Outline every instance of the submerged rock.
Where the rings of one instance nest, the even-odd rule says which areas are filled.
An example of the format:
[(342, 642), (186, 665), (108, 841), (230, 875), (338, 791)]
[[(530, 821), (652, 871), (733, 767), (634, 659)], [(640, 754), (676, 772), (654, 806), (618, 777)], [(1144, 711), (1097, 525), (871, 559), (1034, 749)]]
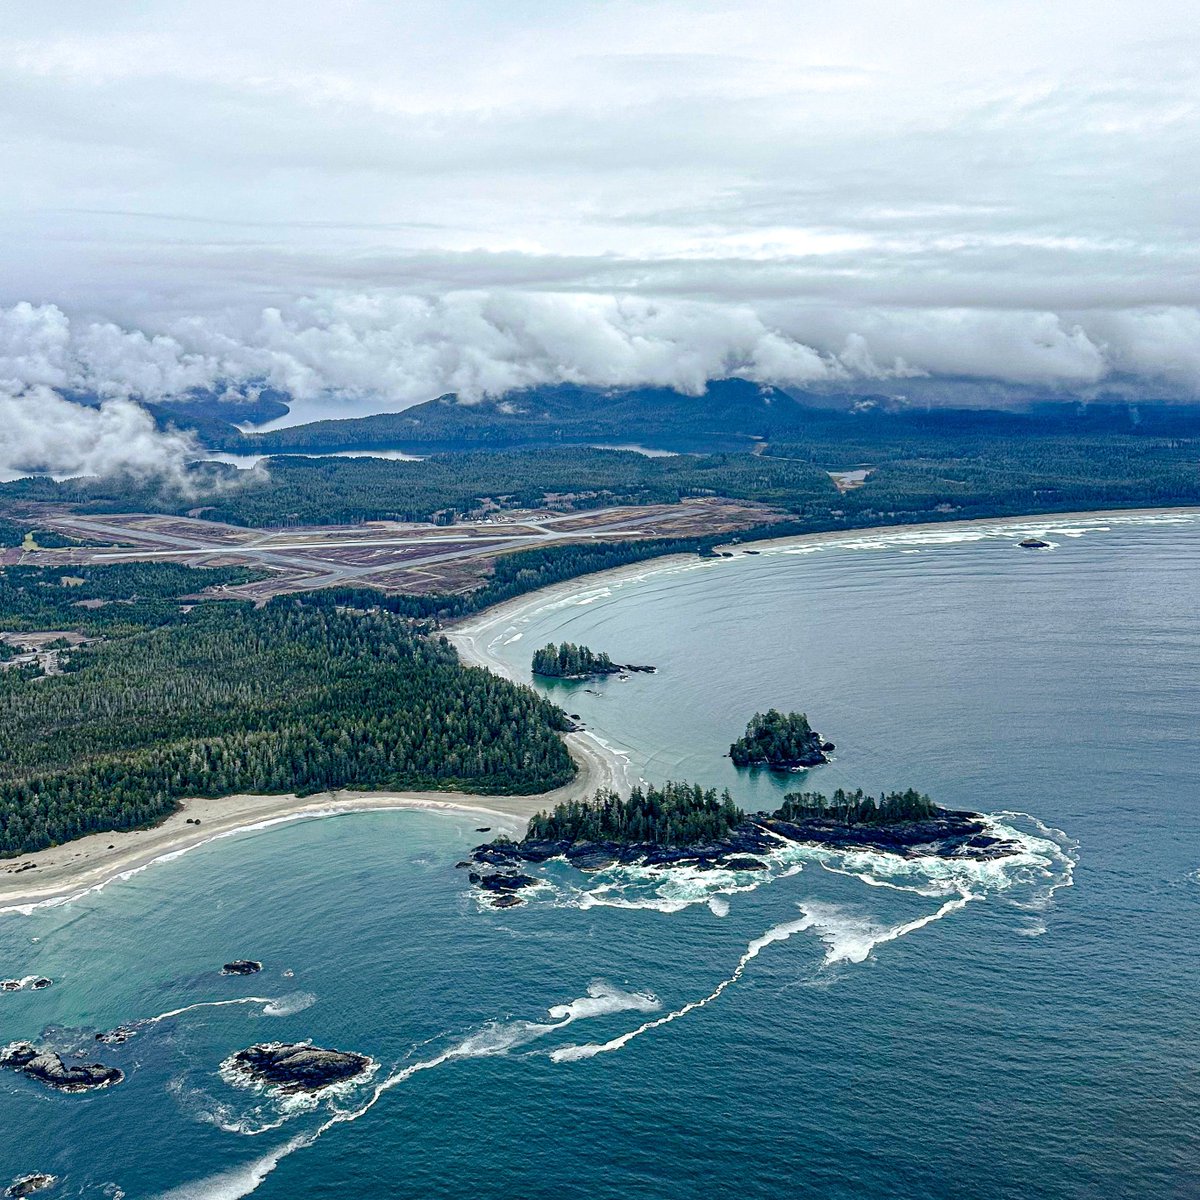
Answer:
[(11, 992), (21, 990), (23, 985), (21, 980), (13, 979), (8, 979), (0, 982), (0, 991)]
[(51, 986), (53, 981), (49, 978), (45, 977), (38, 977), (32, 981), (30, 986), (34, 990), (43, 990)]
[(45, 1173), (35, 1173), (15, 1179), (12, 1184), (7, 1187), (4, 1193), (4, 1197), (25, 1197), (54, 1186), (57, 1182), (57, 1176)]
[(537, 881), (528, 875), (520, 874), (504, 874), (498, 873), (483, 875), (472, 871), (468, 877), (470, 882), (486, 891), (509, 894), (534, 885)]
[(136, 1030), (129, 1026), (120, 1026), (113, 1030), (95, 1033), (95, 1041), (105, 1044), (119, 1045), (124, 1043), (137, 1034)]
[(235, 1054), (226, 1064), (232, 1072), (251, 1082), (267, 1085), (287, 1094), (318, 1092), (330, 1086), (351, 1080), (366, 1073), (372, 1064), (369, 1058), (359, 1054), (317, 1047), (306, 1043), (271, 1043), (257, 1044)]
[(723, 869), (735, 871), (759, 871), (768, 869), (768, 865), (758, 859), (742, 856), (725, 859), (720, 865)]
[(255, 974), (262, 970), (263, 964), (255, 960), (235, 960), (223, 965), (221, 975), (234, 975), (243, 976)]
[(523, 903), (522, 899), (518, 896), (510, 894), (503, 894), (496, 897), (492, 902), (492, 907), (502, 909), (517, 906)]
[(7, 1067), (56, 1090), (75, 1093), (104, 1088), (121, 1082), (125, 1077), (119, 1069), (101, 1064), (66, 1065), (58, 1054), (52, 1051), (38, 1049), (29, 1043), (18, 1042), (10, 1045), (0, 1055), (0, 1067)]

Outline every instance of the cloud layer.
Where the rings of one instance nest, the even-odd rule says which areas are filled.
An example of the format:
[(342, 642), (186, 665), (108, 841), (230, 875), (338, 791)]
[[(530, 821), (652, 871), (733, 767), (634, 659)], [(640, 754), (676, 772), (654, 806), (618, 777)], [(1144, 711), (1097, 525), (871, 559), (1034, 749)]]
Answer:
[(964, 5), (958, 0), (724, 3), (719, 0), (544, 0), (514, 7), (485, 0), (356, 0), (351, 4), (166, 0), (155, 4), (62, 2), (8, 13), (0, 38), (0, 118), (5, 130), (5, 185), (0, 201), (0, 377), (12, 393), (37, 386), (85, 386), (110, 396), (162, 396), (216, 380), (261, 378), (348, 411), (398, 407), (450, 389), (473, 395), (562, 378), (604, 384), (669, 383), (693, 390), (712, 374), (832, 386), (867, 380), (899, 390), (907, 377), (989, 380), (1082, 394), (1108, 387), (1194, 399), (1200, 390), (1200, 104), (1200, 27), (1185, 0), (1072, 0)]

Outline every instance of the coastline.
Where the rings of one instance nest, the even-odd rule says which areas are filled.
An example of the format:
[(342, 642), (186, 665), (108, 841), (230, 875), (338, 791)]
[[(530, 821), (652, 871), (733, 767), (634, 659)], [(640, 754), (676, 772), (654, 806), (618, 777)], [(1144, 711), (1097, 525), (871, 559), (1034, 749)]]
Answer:
[[(577, 733), (564, 738), (579, 770), (572, 782), (549, 792), (526, 796), (414, 791), (382, 792), (337, 791), (308, 795), (242, 795), (184, 800), (179, 810), (157, 825), (145, 830), (94, 833), (67, 843), (6, 860), (0, 868), (0, 912), (31, 912), (34, 908), (64, 903), (213, 841), (293, 822), (360, 812), (410, 810), (450, 813), (505, 820), (524, 826), (537, 811), (592, 794), (597, 789), (624, 786), (624, 777), (617, 757), (595, 742)], [(199, 818), (200, 825), (186, 823)]]
[[(448, 792), (359, 792), (346, 790), (300, 797), (294, 794), (234, 796), (184, 800), (178, 812), (147, 830), (96, 833), (58, 846), (3, 861), (0, 867), (0, 914), (63, 903), (213, 841), (294, 821), (370, 811), (415, 810), (479, 815), (524, 823), (537, 811), (605, 789), (627, 794), (631, 784), (625, 758), (587, 732), (566, 734), (564, 740), (579, 769), (574, 781), (556, 790), (531, 796), (502, 796)], [(1200, 515), (1200, 508), (1168, 508), (1102, 510), (870, 527), (851, 531), (830, 531), (735, 544), (734, 559), (701, 559), (692, 554), (674, 554), (573, 578), (498, 604), (444, 631), (465, 664), (483, 667), (515, 682), (521, 682), (505, 664), (487, 653), (488, 641), (530, 609), (567, 602), (584, 591), (632, 581), (685, 566), (704, 568), (743, 557), (747, 546), (759, 551), (841, 545), (936, 532), (952, 535), (974, 530), (985, 536), (1045, 531), (1082, 522), (1144, 519), (1155, 516)]]
[(649, 576), (686, 567), (705, 569), (742, 558), (747, 549), (757, 552), (839, 545), (852, 546), (857, 543), (878, 543), (880, 539), (939, 533), (953, 535), (973, 531), (983, 536), (1017, 535), (1047, 531), (1081, 522), (1136, 520), (1159, 516), (1200, 516), (1198, 506), (1157, 508), (1115, 509), (979, 518), (955, 521), (884, 525), (721, 544), (717, 549), (731, 551), (733, 558), (701, 558), (693, 553), (670, 554), (576, 577), (507, 600), (461, 620), (443, 631), (464, 662), (486, 668), (514, 682), (522, 682), (502, 660), (488, 654), (487, 646), (501, 628), (508, 626), (530, 611), (569, 601), (582, 592), (638, 581)]

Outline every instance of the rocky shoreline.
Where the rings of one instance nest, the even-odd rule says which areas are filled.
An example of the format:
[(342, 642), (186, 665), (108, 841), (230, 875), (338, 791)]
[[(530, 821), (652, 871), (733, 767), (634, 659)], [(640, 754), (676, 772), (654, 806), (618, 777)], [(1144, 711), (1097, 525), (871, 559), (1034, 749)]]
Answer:
[(992, 834), (980, 813), (940, 810), (936, 817), (888, 824), (847, 824), (828, 818), (808, 818), (794, 823), (762, 813), (748, 817), (721, 839), (702, 844), (664, 846), (650, 843), (527, 839), (521, 842), (497, 841), (478, 846), (460, 867), (470, 867), (469, 882), (493, 897), (495, 907), (509, 907), (518, 900), (517, 893), (539, 882), (521, 868), (560, 858), (580, 870), (595, 871), (616, 865), (659, 867), (688, 867), (703, 870), (768, 870), (767, 857), (789, 844), (825, 846), (833, 850), (868, 851), (895, 854), (906, 858), (931, 856), (984, 861), (1010, 856), (1021, 849), (1016, 843)]
[(621, 664), (613, 663), (608, 666), (578, 673), (564, 674), (536, 670), (532, 671), (534, 678), (570, 681), (581, 681), (593, 678), (635, 673), (645, 673), (650, 674), (658, 672), (654, 665)]

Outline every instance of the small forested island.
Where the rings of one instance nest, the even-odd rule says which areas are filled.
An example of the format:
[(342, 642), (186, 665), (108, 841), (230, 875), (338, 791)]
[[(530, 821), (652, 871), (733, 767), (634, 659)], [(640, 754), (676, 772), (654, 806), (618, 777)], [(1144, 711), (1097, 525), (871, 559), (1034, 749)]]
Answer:
[(614, 663), (606, 652), (594, 652), (587, 646), (564, 642), (557, 646), (549, 644), (533, 653), (532, 670), (535, 675), (553, 678), (570, 679), (583, 679), (601, 675), (610, 675), (628, 672), (651, 673), (655, 671), (654, 666)]
[(738, 768), (764, 766), (778, 770), (796, 770), (814, 766), (828, 761), (828, 754), (834, 750), (834, 744), (823, 740), (811, 727), (805, 714), (796, 712), (785, 714), (773, 708), (764, 713), (756, 713), (748, 724), (745, 734), (730, 746), (729, 757)]
[(831, 798), (816, 792), (790, 793), (775, 813), (745, 814), (728, 793), (681, 781), (635, 788), (627, 799), (609, 791), (598, 791), (591, 800), (569, 802), (533, 817), (522, 842), (500, 840), (476, 848), (472, 853), (470, 881), (491, 895), (500, 895), (497, 906), (508, 907), (516, 901), (514, 894), (539, 882), (520, 868), (560, 857), (582, 870), (597, 870), (617, 864), (733, 870), (766, 870), (768, 857), (790, 843), (820, 844), (843, 850), (863, 849), (893, 853), (907, 857), (932, 856), (986, 860), (1014, 854), (1020, 847), (991, 833), (979, 813), (943, 809), (917, 790), (896, 791), (876, 797), (838, 789)]

